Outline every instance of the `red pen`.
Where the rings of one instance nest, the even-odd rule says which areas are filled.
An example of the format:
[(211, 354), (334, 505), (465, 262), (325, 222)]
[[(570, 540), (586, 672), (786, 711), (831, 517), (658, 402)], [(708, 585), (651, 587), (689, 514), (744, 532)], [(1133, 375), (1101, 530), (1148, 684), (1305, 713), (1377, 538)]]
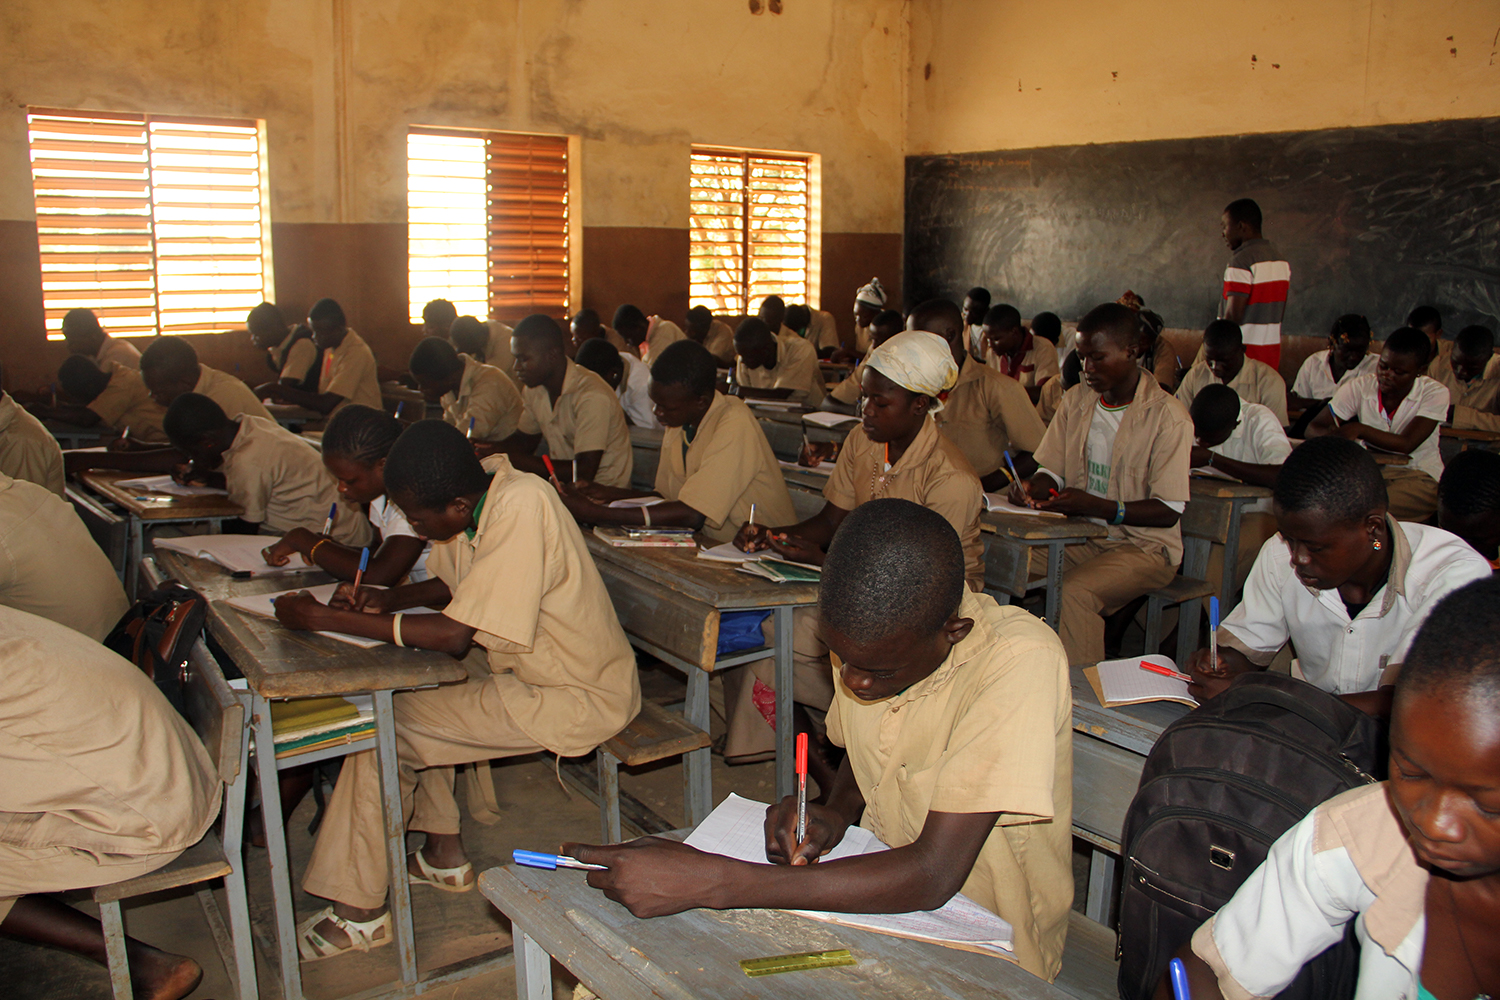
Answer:
[(558, 482), (557, 476), (552, 462), (549, 455), (542, 455), (542, 460), (548, 472), (550, 478), (554, 483)]
[(1155, 664), (1142, 660), (1139, 665), (1141, 669), (1169, 677), (1187, 682), (1192, 682), (1192, 677), (1161, 665)]
[(806, 838), (807, 812), (808, 741), (808, 733), (797, 733), (795, 749), (795, 771), (798, 778), (797, 844), (801, 844)]

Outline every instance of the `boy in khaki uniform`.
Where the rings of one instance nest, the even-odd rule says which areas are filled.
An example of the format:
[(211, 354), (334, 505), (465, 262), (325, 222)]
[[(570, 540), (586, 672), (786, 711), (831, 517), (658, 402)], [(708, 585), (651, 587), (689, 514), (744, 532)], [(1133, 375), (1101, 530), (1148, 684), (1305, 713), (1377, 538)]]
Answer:
[(727, 324), (715, 318), (710, 310), (703, 306), (695, 306), (688, 311), (685, 330), (688, 337), (704, 346), (713, 356), (720, 367), (731, 367), (735, 360), (733, 341), (733, 332)]
[[(633, 469), (633, 454), (627, 421), (616, 393), (599, 376), (568, 359), (564, 351), (565, 339), (556, 322), (546, 315), (538, 314), (525, 318), (516, 328), (512, 343), (524, 408), (516, 432), (493, 449), (480, 448), (481, 455), (503, 450), (516, 468), (568, 482), (593, 482), (612, 487), (628, 487)], [(545, 436), (551, 469), (534, 452)]]
[[(484, 662), (465, 683), (396, 695), (395, 705), (400, 785), (410, 828), (428, 832), (427, 844), (409, 859), (410, 878), (452, 891), (473, 888), (473, 868), (464, 856), (453, 789), (453, 765), (542, 750), (562, 755), (586, 754), (629, 722), (641, 707), (635, 660), (583, 538), (552, 486), (514, 469), (502, 455), (481, 464), (459, 430), (439, 421), (422, 421), (409, 428), (390, 450), (384, 472), (387, 491), (418, 533), (433, 540), (426, 582), (385, 590), (343, 588), (341, 601), (355, 610), (328, 608), (304, 594), (278, 601), (277, 616), (292, 628), (339, 630), (461, 656), (475, 643)], [(389, 882), (377, 761), (372, 751), (347, 757), (309, 863), (304, 888), (336, 903), (301, 925), (299, 945), (306, 960), (348, 951), (351, 937), (361, 946), (381, 946), (391, 939), (390, 915), (384, 903)], [(445, 604), (442, 614), (405, 614), (402, 609)]]
[[(0, 607), (0, 754), (5, 760), (5, 781), (0, 783), (0, 817), (7, 819), (0, 837), (0, 933), (69, 950), (104, 964), (105, 943), (99, 922), (45, 894), (109, 884), (144, 875), (165, 866), (202, 837), (219, 813), (219, 776), (198, 738), (140, 669), (78, 632), (22, 611)], [(138, 995), (175, 1000), (193, 991), (203, 970), (191, 960), (127, 938), (127, 956)]]
[(718, 543), (730, 541), (755, 508), (756, 518), (772, 523), (790, 523), (796, 516), (781, 469), (756, 418), (744, 401), (715, 392), (717, 364), (707, 349), (690, 340), (669, 346), (651, 369), (650, 392), (664, 429), (654, 493), (667, 501), (647, 507), (611, 508), (611, 500), (652, 495), (638, 490), (591, 486), (562, 488), (563, 503), (583, 523), (610, 525), (652, 525), (692, 527)]
[(1205, 329), (1203, 359), (1189, 370), (1176, 392), (1176, 398), (1186, 407), (1191, 408), (1194, 398), (1203, 387), (1216, 382), (1228, 385), (1246, 402), (1263, 405), (1272, 412), (1283, 427), (1288, 426), (1287, 393), (1285, 382), (1275, 370), (1263, 362), (1247, 357), (1239, 325), (1229, 320), (1215, 320)]
[(83, 356), (92, 360), (100, 369), (110, 362), (117, 363), (129, 368), (139, 369), (142, 354), (133, 344), (110, 336), (104, 332), (95, 314), (89, 309), (80, 308), (71, 310), (65, 315), (61, 325), (61, 331), (70, 354)]
[(271, 415), (255, 392), (243, 381), (226, 373), (200, 364), (195, 349), (185, 338), (164, 335), (154, 340), (141, 356), (141, 375), (155, 402), (163, 408), (169, 407), (181, 395), (191, 392), (211, 398), (231, 417), (246, 415), (271, 419)]
[[(820, 408), (825, 410), (853, 414), (862, 393), (862, 361), (856, 363), (851, 373), (836, 385), (827, 390), (827, 394)], [(894, 310), (885, 310), (877, 314), (868, 326), (865, 336), (866, 350), (872, 350), (904, 330), (904, 320), (900, 313)]]
[(77, 631), (100, 643), (130, 606), (122, 586), (107, 558), (70, 505), (39, 485), (0, 474), (0, 605), (38, 615)]
[(614, 329), (628, 343), (636, 356), (649, 365), (653, 363), (664, 349), (671, 344), (687, 338), (685, 333), (674, 323), (659, 316), (647, 317), (636, 305), (624, 304), (617, 309), (613, 319)]
[(278, 382), (264, 384), (255, 390), (260, 397), (299, 406), (329, 415), (345, 404), (351, 402), (377, 409), (383, 408), (377, 362), (367, 343), (348, 325), (342, 308), (336, 301), (327, 298), (317, 301), (309, 311), (308, 320), (316, 346), (324, 352), (316, 391), (309, 391)]
[(39, 420), (20, 406), (8, 393), (0, 391), (0, 474), (36, 483), (60, 497), (64, 497), (66, 477), (62, 451), (57, 441)]
[(1017, 381), (1027, 391), (1029, 400), (1036, 401), (1040, 388), (1047, 379), (1059, 372), (1056, 345), (1044, 338), (1035, 336), (1026, 329), (1016, 308), (1006, 304), (991, 306), (986, 312), (981, 330), (985, 363), (994, 370)]
[(332, 505), (339, 504), (331, 536), (340, 543), (356, 547), (366, 545), (374, 535), (364, 512), (342, 500), (335, 481), (322, 462), (321, 453), (308, 442), (272, 421), (246, 415), (232, 421), (209, 397), (187, 393), (172, 404), (165, 419), (165, 429), (174, 446), (192, 458), (195, 476), (211, 482), (221, 479), (231, 502), (244, 508), (243, 521), (264, 526), (272, 533), (284, 534), (296, 528), (321, 533)]
[(744, 320), (735, 333), (735, 347), (738, 358), (735, 373), (742, 395), (753, 398), (788, 398), (799, 391), (806, 406), (817, 408), (827, 392), (814, 348), (794, 334), (787, 338), (773, 336), (768, 326), (758, 318)]
[[(808, 803), (806, 839), (798, 843), (796, 795), (767, 809), (765, 866), (732, 861), (653, 837), (609, 847), (562, 845), (571, 856), (608, 867), (588, 874), (589, 883), (643, 918), (695, 907), (787, 907), (859, 912), (903, 912), (940, 907), (959, 891), (1012, 924), (1015, 959), (1031, 973), (1051, 981), (1059, 971), (1073, 892), (1071, 861), (1072, 706), (1066, 659), (1056, 635), (1034, 616), (964, 588), (964, 553), (952, 528), (933, 512), (906, 501), (882, 498), (853, 511), (834, 540), (824, 567), (818, 612), (837, 658), (837, 693), (828, 716), (830, 737), (849, 751), (834, 780), (822, 786), (827, 804)], [(874, 832), (892, 850), (810, 864), (836, 846), (856, 821)]]
[(443, 407), (443, 419), (465, 433), (471, 440), (499, 442), (509, 437), (516, 431), (523, 409), (520, 393), (508, 375), (501, 370), (457, 352), (448, 340), (428, 336), (418, 343), (411, 356), (409, 370), (429, 403), (437, 402)]
[(1067, 392), (1034, 457), (1040, 471), (1011, 489), (1011, 502), (1104, 521), (1110, 526), (1108, 537), (1066, 547), (1061, 585), (1059, 633), (1072, 665), (1092, 664), (1105, 657), (1103, 614), (1111, 613), (1132, 600), (1171, 581), (1183, 556), (1179, 519), (1189, 497), (1188, 470), (1194, 431), (1186, 410), (1138, 365), (1141, 326), (1134, 311), (1112, 302), (1095, 308), (1079, 323), (1077, 349), (1083, 364), (1083, 382)]
[(110, 361), (102, 369), (84, 356), (72, 355), (58, 369), (58, 383), (63, 392), (75, 404), (55, 407), (31, 406), (30, 410), (45, 419), (55, 419), (78, 426), (107, 428), (118, 434), (128, 433), (129, 441), (139, 444), (165, 445), (167, 440), (161, 424), (166, 410), (154, 401), (138, 371)]

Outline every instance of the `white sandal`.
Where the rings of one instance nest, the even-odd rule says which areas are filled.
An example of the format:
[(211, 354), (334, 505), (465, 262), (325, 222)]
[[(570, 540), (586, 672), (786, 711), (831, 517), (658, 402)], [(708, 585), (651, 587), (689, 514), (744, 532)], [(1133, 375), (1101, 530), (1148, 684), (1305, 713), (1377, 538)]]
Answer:
[(429, 864), (420, 849), (407, 857), (414, 858), (420, 874), (412, 874), (408, 866), (409, 883), (429, 885), (446, 892), (463, 893), (473, 890), (475, 883), (471, 862), (452, 868), (440, 868)]
[[(303, 961), (315, 961), (333, 957), (356, 950), (365, 952), (390, 944), (393, 939), (393, 922), (389, 911), (372, 920), (361, 922), (339, 917), (331, 905), (297, 926), (299, 955)], [(350, 943), (341, 947), (330, 942), (315, 929), (325, 920), (329, 920), (348, 935)], [(383, 936), (375, 936), (383, 930)]]

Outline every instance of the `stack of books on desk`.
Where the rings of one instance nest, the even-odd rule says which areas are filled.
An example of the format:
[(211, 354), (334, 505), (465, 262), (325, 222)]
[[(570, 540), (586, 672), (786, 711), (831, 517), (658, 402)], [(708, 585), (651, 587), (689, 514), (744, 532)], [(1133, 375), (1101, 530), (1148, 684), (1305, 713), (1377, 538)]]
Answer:
[(299, 699), (272, 703), (273, 735), (278, 760), (308, 753), (330, 746), (350, 743), (372, 737), (375, 733), (372, 699), (367, 694), (354, 696)]
[(739, 565), (738, 571), (758, 576), (776, 583), (816, 583), (821, 581), (821, 568), (811, 565), (763, 556), (757, 560), (745, 562)]
[(660, 547), (697, 548), (697, 543), (690, 528), (655, 527), (617, 527), (595, 526), (592, 532), (599, 538), (614, 547)]

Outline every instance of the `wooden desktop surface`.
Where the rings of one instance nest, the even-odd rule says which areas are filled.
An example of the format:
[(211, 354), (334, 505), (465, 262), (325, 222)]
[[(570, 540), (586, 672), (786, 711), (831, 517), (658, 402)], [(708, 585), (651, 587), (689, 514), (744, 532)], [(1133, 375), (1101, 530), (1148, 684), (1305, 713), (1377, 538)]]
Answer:
[[(667, 589), (716, 608), (750, 608), (816, 604), (819, 586), (815, 583), (776, 583), (738, 571), (735, 564), (697, 558), (696, 549), (679, 548), (621, 547), (612, 546), (595, 536), (591, 530), (584, 530), (584, 537), (590, 552), (596, 559), (636, 574)], [(700, 544), (713, 544), (696, 535)]]
[(203, 518), (231, 518), (243, 515), (244, 509), (233, 503), (225, 495), (178, 496), (135, 489), (122, 489), (117, 485), (120, 481), (139, 478), (150, 474), (132, 471), (91, 470), (79, 473), (79, 479), (98, 494), (123, 508), (143, 521)]

